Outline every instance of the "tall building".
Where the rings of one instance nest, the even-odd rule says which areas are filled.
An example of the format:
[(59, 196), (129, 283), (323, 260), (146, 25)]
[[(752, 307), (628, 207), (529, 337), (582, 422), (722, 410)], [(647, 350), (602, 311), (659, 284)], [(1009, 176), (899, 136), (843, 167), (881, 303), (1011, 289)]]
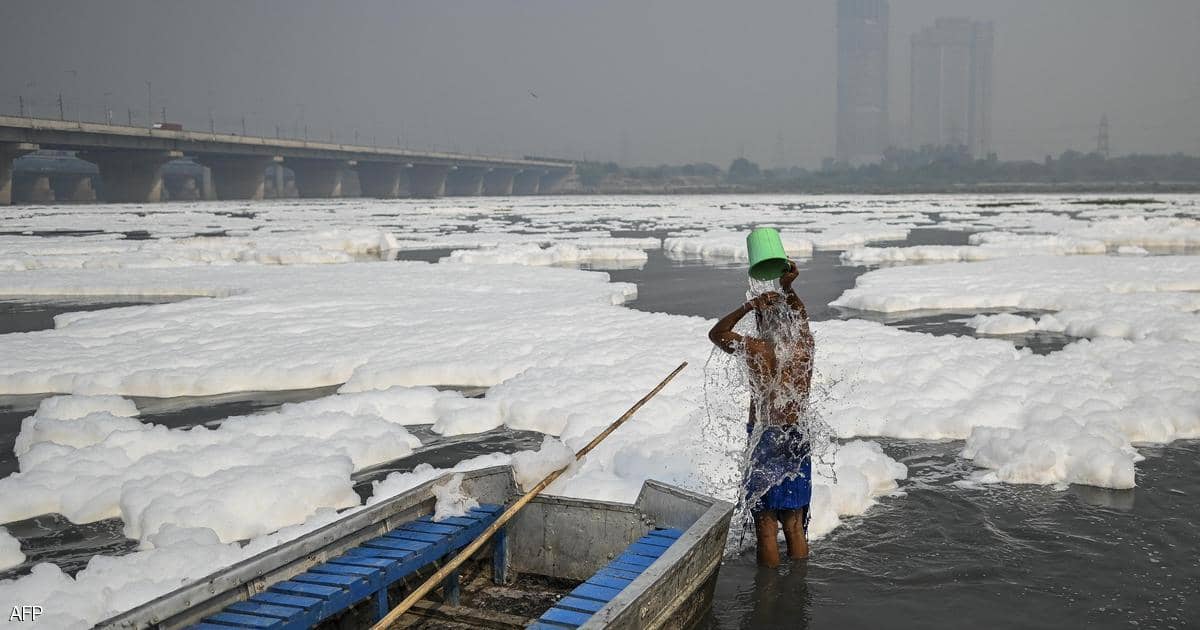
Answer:
[(836, 157), (840, 161), (858, 164), (880, 160), (888, 143), (888, 46), (889, 6), (887, 0), (837, 0), (837, 61), (838, 67)]
[(991, 22), (975, 22), (960, 18), (939, 18), (933, 26), (925, 28), (912, 36), (910, 123), (910, 143), (913, 148), (924, 146), (965, 146), (974, 157), (983, 157), (992, 152), (991, 122), (992, 118), (993, 48), (994, 30)]

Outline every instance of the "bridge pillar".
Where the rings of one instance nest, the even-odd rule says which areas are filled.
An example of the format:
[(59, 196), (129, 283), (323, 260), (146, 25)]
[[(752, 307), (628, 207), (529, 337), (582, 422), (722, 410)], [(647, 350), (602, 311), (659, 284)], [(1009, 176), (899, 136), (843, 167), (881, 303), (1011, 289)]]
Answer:
[(460, 167), (448, 172), (446, 186), (446, 194), (456, 196), (478, 196), (482, 194), (484, 177), (488, 169), (484, 167)]
[(514, 177), (517, 171), (515, 169), (493, 168), (484, 175), (483, 182), (483, 189), (482, 194), (488, 196), (509, 196), (513, 195)]
[(283, 166), (279, 164), (275, 164), (272, 170), (274, 187), (274, 198), (283, 198), (285, 195), (285, 170)]
[(165, 199), (173, 201), (193, 201), (205, 199), (203, 192), (203, 176), (199, 183), (193, 174), (167, 174), (162, 176)]
[(12, 185), (13, 163), (15, 159), (38, 149), (38, 145), (26, 143), (0, 143), (0, 205), (10, 205), (12, 201)]
[(102, 197), (106, 202), (123, 203), (152, 203), (161, 201), (163, 197), (163, 179), (161, 173), (161, 166), (169, 161), (182, 157), (182, 153), (178, 151), (92, 150), (78, 153), (79, 158), (96, 164), (99, 170), (102, 186)]
[(355, 165), (354, 161), (340, 160), (296, 158), (288, 158), (287, 163), (292, 169), (295, 175), (295, 182), (300, 198), (337, 198), (343, 196), (343, 174), (346, 167)]
[(554, 170), (546, 172), (540, 177), (538, 194), (550, 194), (556, 191), (557, 189), (570, 173), (570, 170)]
[(444, 196), (446, 189), (447, 176), (450, 171), (450, 165), (414, 164), (409, 171), (410, 193), (412, 197), (425, 198), (434, 198)]
[(91, 202), (96, 200), (96, 195), (93, 185), (93, 178), (89, 175), (76, 175), (69, 174), (51, 177), (51, 186), (58, 201), (77, 202)]
[(13, 175), (12, 198), (13, 203), (51, 203), (56, 201), (55, 192), (52, 187), (50, 175), (43, 173), (33, 172)]
[(396, 198), (402, 196), (404, 192), (405, 176), (404, 172), (406, 169), (404, 163), (384, 162), (360, 162), (357, 168), (363, 197), (382, 198)]
[(543, 171), (539, 170), (524, 170), (517, 173), (514, 178), (513, 195), (538, 195), (541, 176)]
[(260, 200), (264, 199), (265, 179), (265, 171), (271, 164), (282, 161), (282, 157), (258, 156), (240, 156), (209, 155), (198, 158), (199, 162), (210, 169), (217, 200)]

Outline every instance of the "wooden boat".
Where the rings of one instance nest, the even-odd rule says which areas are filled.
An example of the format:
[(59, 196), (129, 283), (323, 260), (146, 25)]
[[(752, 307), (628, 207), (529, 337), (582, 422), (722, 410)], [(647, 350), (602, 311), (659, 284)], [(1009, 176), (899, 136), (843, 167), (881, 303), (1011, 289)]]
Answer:
[[(646, 481), (633, 505), (542, 495), (534, 499), (478, 553), (393, 626), (399, 628), (533, 628), (544, 630), (571, 628), (685, 628), (695, 624), (711, 604), (733, 505), (654, 481)], [(318, 627), (368, 628), (457, 551), (467, 546), (520, 494), (508, 466), (463, 473), (462, 490), (481, 504), (464, 516), (433, 522), (434, 487), (448, 482), (449, 474), (337, 521), (100, 623), (99, 628), (229, 630), (233, 628), (286, 629)]]

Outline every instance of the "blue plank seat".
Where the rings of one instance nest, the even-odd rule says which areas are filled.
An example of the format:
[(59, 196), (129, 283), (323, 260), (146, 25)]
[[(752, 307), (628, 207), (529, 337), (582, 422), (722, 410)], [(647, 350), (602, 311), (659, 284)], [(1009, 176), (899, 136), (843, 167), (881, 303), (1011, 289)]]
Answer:
[(615, 597), (668, 549), (684, 533), (677, 529), (657, 529), (629, 545), (622, 554), (614, 559), (590, 578), (561, 599), (550, 609), (527, 627), (534, 630), (560, 630), (579, 627), (588, 621), (590, 617)]
[[(191, 627), (196, 630), (228, 630), (235, 628), (294, 630), (311, 627), (321, 621), (332, 617), (369, 598), (375, 598), (375, 620), (381, 619), (390, 609), (387, 593), (388, 587), (432, 563), (464, 548), (488, 527), (502, 512), (503, 506), (484, 504), (462, 517), (453, 517), (434, 523), (429, 515), (418, 518), (291, 578), (277, 583), (264, 592), (230, 606)], [(502, 528), (494, 537), (495, 549), (494, 566), (497, 579), (502, 582), (505, 572), (505, 532)], [(446, 600), (456, 604), (459, 590), (458, 575), (455, 571), (443, 585)]]

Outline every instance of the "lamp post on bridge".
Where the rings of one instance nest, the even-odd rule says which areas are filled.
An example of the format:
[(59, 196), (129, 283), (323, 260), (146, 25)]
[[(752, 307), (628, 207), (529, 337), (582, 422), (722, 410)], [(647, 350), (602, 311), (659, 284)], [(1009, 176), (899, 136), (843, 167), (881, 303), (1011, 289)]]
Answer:
[(66, 71), (68, 73), (72, 75), (73, 79), (76, 102), (77, 123), (81, 125), (81, 115), (82, 103), (80, 93), (78, 77), (78, 72), (74, 68)]
[(34, 115), (33, 108), (32, 89), (36, 87), (36, 82), (30, 81), (26, 82), (24, 86), (25, 90), (30, 91), (31, 98), (28, 99), (28, 117), (32, 118)]
[(213, 103), (213, 90), (209, 89), (207, 92), (208, 98), (208, 116), (209, 120), (210, 134), (215, 134), (215, 123)]
[(152, 81), (146, 81), (147, 91), (147, 127), (151, 129), (153, 128), (152, 88)]

